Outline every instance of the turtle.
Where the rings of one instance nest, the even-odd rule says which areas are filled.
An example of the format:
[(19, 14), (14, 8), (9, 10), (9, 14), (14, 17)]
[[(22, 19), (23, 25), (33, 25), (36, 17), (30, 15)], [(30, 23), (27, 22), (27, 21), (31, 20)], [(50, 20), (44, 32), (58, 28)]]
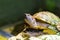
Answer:
[[(42, 28), (44, 31), (42, 32), (45, 32), (49, 34), (50, 34), (51, 31), (52, 33), (52, 34), (56, 34), (57, 31), (55, 31), (55, 27), (54, 27), (51, 25), (44, 22), (38, 21), (36, 21), (36, 20), (33, 16), (29, 14), (25, 14), (26, 16), (25, 22), (29, 25), (30, 25), (29, 28), (37, 29), (41, 30)], [(46, 32), (45, 30), (49, 30), (49, 31)], [(54, 32), (52, 32), (53, 30)], [(53, 28), (50, 28), (51, 27)]]

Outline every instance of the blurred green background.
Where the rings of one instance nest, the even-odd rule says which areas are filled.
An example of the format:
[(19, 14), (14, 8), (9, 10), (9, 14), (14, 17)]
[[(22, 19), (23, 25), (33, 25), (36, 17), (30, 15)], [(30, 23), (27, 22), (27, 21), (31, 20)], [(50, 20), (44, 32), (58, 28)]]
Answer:
[(19, 21), (23, 20), (25, 16), (24, 13), (29, 13), (33, 14), (34, 13), (42, 10), (46, 11), (50, 11), (54, 13), (59, 16), (60, 16), (59, 14), (60, 12), (60, 0), (0, 0), (0, 26), (11, 24)]

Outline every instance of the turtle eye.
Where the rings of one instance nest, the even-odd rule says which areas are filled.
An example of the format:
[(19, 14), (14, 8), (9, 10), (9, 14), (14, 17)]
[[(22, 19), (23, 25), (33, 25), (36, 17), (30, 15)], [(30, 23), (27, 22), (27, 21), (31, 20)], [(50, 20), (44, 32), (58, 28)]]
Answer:
[(30, 16), (30, 14), (25, 14), (26, 16)]
[(30, 16), (29, 14), (28, 16)]

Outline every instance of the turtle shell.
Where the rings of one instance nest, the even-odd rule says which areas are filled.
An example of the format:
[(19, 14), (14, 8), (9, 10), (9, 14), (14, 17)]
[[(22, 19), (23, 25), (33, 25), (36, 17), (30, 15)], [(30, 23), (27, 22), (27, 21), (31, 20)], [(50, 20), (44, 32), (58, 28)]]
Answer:
[(59, 21), (60, 23), (60, 21), (59, 17), (52, 13), (47, 11), (42, 11), (44, 12), (39, 12), (33, 15), (33, 17), (39, 20), (41, 20), (48, 23), (52, 25), (57, 25), (58, 23)]

